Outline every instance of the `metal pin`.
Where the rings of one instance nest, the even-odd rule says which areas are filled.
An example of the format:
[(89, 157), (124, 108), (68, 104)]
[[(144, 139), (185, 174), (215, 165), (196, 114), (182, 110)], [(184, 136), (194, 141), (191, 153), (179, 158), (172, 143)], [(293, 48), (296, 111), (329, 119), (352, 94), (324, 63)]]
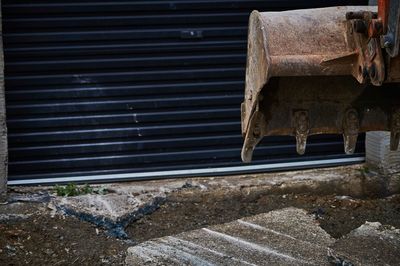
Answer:
[(306, 111), (296, 111), (294, 114), (294, 123), (296, 139), (296, 150), (299, 155), (303, 155), (305, 152), (307, 139), (310, 129), (310, 125), (309, 121), (308, 112)]
[(359, 131), (360, 123), (358, 116), (357, 110), (353, 109), (349, 109), (344, 116), (343, 127), (344, 149), (346, 154), (353, 154), (355, 150)]

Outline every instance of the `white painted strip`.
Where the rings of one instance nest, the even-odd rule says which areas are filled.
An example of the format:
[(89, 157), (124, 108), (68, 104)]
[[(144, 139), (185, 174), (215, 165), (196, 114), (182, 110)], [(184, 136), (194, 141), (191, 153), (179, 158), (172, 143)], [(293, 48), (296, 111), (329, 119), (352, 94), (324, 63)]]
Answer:
[(264, 253), (287, 260), (301, 262), (301, 263), (310, 264), (310, 262), (299, 259), (272, 249), (268, 247), (264, 246), (251, 242), (245, 240), (239, 237), (229, 235), (219, 232), (211, 230), (206, 228), (202, 228), (204, 231), (219, 238), (225, 239), (226, 240), (231, 243), (240, 247), (244, 247), (263, 252)]
[(294, 162), (277, 163), (256, 165), (224, 167), (214, 168), (193, 169), (164, 171), (149, 172), (135, 173), (115, 174), (80, 176), (64, 177), (40, 178), (16, 180), (9, 180), (7, 185), (24, 185), (43, 184), (67, 182), (92, 182), (101, 181), (124, 180), (131, 180), (147, 178), (152, 179), (164, 177), (190, 176), (201, 175), (212, 175), (225, 174), (250, 171), (268, 171), (300, 167), (309, 167), (321, 165), (333, 165), (349, 163), (360, 163), (365, 161), (365, 157), (354, 157), (350, 158), (344, 158)]
[(167, 239), (172, 242), (178, 244), (182, 246), (186, 246), (192, 249), (197, 251), (202, 250), (206, 252), (206, 253), (210, 253), (218, 256), (219, 257), (238, 262), (242, 265), (257, 266), (256, 264), (251, 263), (226, 254), (219, 251), (202, 246), (198, 244), (181, 239), (172, 236), (168, 236)]
[(274, 234), (280, 235), (291, 239), (294, 240), (299, 241), (299, 240), (291, 236), (274, 230), (261, 226), (257, 224), (252, 223), (241, 220), (238, 220), (239, 223), (245, 226), (258, 230), (270, 232)]

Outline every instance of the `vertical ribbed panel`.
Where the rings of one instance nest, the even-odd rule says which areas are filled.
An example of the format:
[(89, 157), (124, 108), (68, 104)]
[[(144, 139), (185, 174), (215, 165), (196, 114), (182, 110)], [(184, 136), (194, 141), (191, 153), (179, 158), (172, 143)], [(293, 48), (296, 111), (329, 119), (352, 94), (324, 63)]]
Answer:
[[(5, 99), (4, 76), (4, 66), (3, 45), (3, 41), (2, 34), (3, 30), (2, 27), (2, 23), (0, 23), (0, 83), (0, 202), (7, 202), (7, 176), (8, 178), (7, 165), (8, 151), (7, 136)], [(0, 19), (2, 19), (2, 14), (0, 8)]]
[[(246, 51), (247, 19), (253, 8), (262, 11), (365, 3), (365, 1), (272, 1), (265, 0), (243, 1), (213, 0), (137, 1), (49, 0), (13, 1), (3, 1), (6, 93), (9, 135), (9, 171), (11, 180), (63, 176), (122, 173), (241, 165), (240, 104), (243, 98)], [(344, 157), (341, 136), (317, 136), (310, 139), (306, 156), (296, 156), (293, 137), (267, 137), (255, 152), (255, 163)], [(358, 153), (363, 153), (363, 138), (360, 138)]]

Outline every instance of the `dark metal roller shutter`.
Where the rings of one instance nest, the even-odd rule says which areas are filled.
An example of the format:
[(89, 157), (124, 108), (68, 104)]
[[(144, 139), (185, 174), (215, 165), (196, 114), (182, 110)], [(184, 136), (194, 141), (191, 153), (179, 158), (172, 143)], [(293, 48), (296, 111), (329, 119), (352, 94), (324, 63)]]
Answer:
[[(211, 0), (141, 1), (43, 0), (19, 1), (3, 1), (6, 94), (9, 136), (9, 183), (37, 182), (79, 180), (72, 177), (94, 176), (93, 180), (154, 178), (158, 175), (141, 175), (141, 173), (158, 171), (166, 175), (193, 174), (198, 175), (202, 172), (167, 172), (188, 169), (209, 169), (238, 166), (235, 171), (258, 171), (253, 167), (241, 168), (240, 153), (242, 141), (240, 134), (240, 104), (243, 98), (246, 49), (247, 19), (252, 9), (263, 11), (365, 3), (365, 1), (273, 1), (267, 0), (241, 1)], [(296, 156), (294, 137), (267, 137), (256, 151), (254, 165), (341, 158), (352, 158), (343, 156), (343, 145), (341, 136), (315, 136), (310, 139), (306, 156)], [(363, 157), (363, 136), (361, 138), (354, 158)], [(217, 173), (233, 171), (224, 168)]]

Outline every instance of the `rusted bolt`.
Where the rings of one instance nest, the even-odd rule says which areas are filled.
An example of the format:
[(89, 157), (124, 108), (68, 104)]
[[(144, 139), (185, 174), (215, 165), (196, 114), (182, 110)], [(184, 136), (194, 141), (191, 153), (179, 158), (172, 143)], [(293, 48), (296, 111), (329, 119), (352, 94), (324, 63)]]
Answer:
[(308, 128), (308, 118), (307, 113), (303, 112), (302, 111), (299, 115), (298, 120), (299, 127), (299, 131), (303, 132), (307, 130)]
[(347, 119), (348, 119), (348, 124), (350, 125), (348, 125), (350, 129), (354, 129), (357, 128), (358, 118), (357, 114), (353, 111), (354, 112), (349, 112)]
[(294, 115), (294, 127), (296, 128), (296, 132), (302, 134), (303, 134), (309, 130), (309, 121), (308, 112), (304, 111), (297, 111)]
[(348, 20), (359, 19), (363, 19), (364, 17), (364, 13), (363, 11), (355, 12), (351, 11), (346, 13), (346, 19)]
[(355, 32), (365, 34), (367, 32), (367, 28), (365, 22), (362, 20), (354, 20), (353, 24), (353, 28)]
[(389, 48), (392, 47), (392, 43), (388, 41), (386, 41), (385, 43), (384, 41), (384, 46), (385, 48)]
[(354, 17), (354, 12), (347, 12), (346, 15), (346, 19), (349, 20), (353, 19)]
[(259, 124), (255, 124), (253, 131), (253, 137), (258, 138), (260, 137), (261, 133), (260, 127)]
[(349, 109), (346, 113), (344, 119), (344, 130), (345, 134), (358, 134), (359, 123), (359, 119), (357, 111), (354, 109)]

